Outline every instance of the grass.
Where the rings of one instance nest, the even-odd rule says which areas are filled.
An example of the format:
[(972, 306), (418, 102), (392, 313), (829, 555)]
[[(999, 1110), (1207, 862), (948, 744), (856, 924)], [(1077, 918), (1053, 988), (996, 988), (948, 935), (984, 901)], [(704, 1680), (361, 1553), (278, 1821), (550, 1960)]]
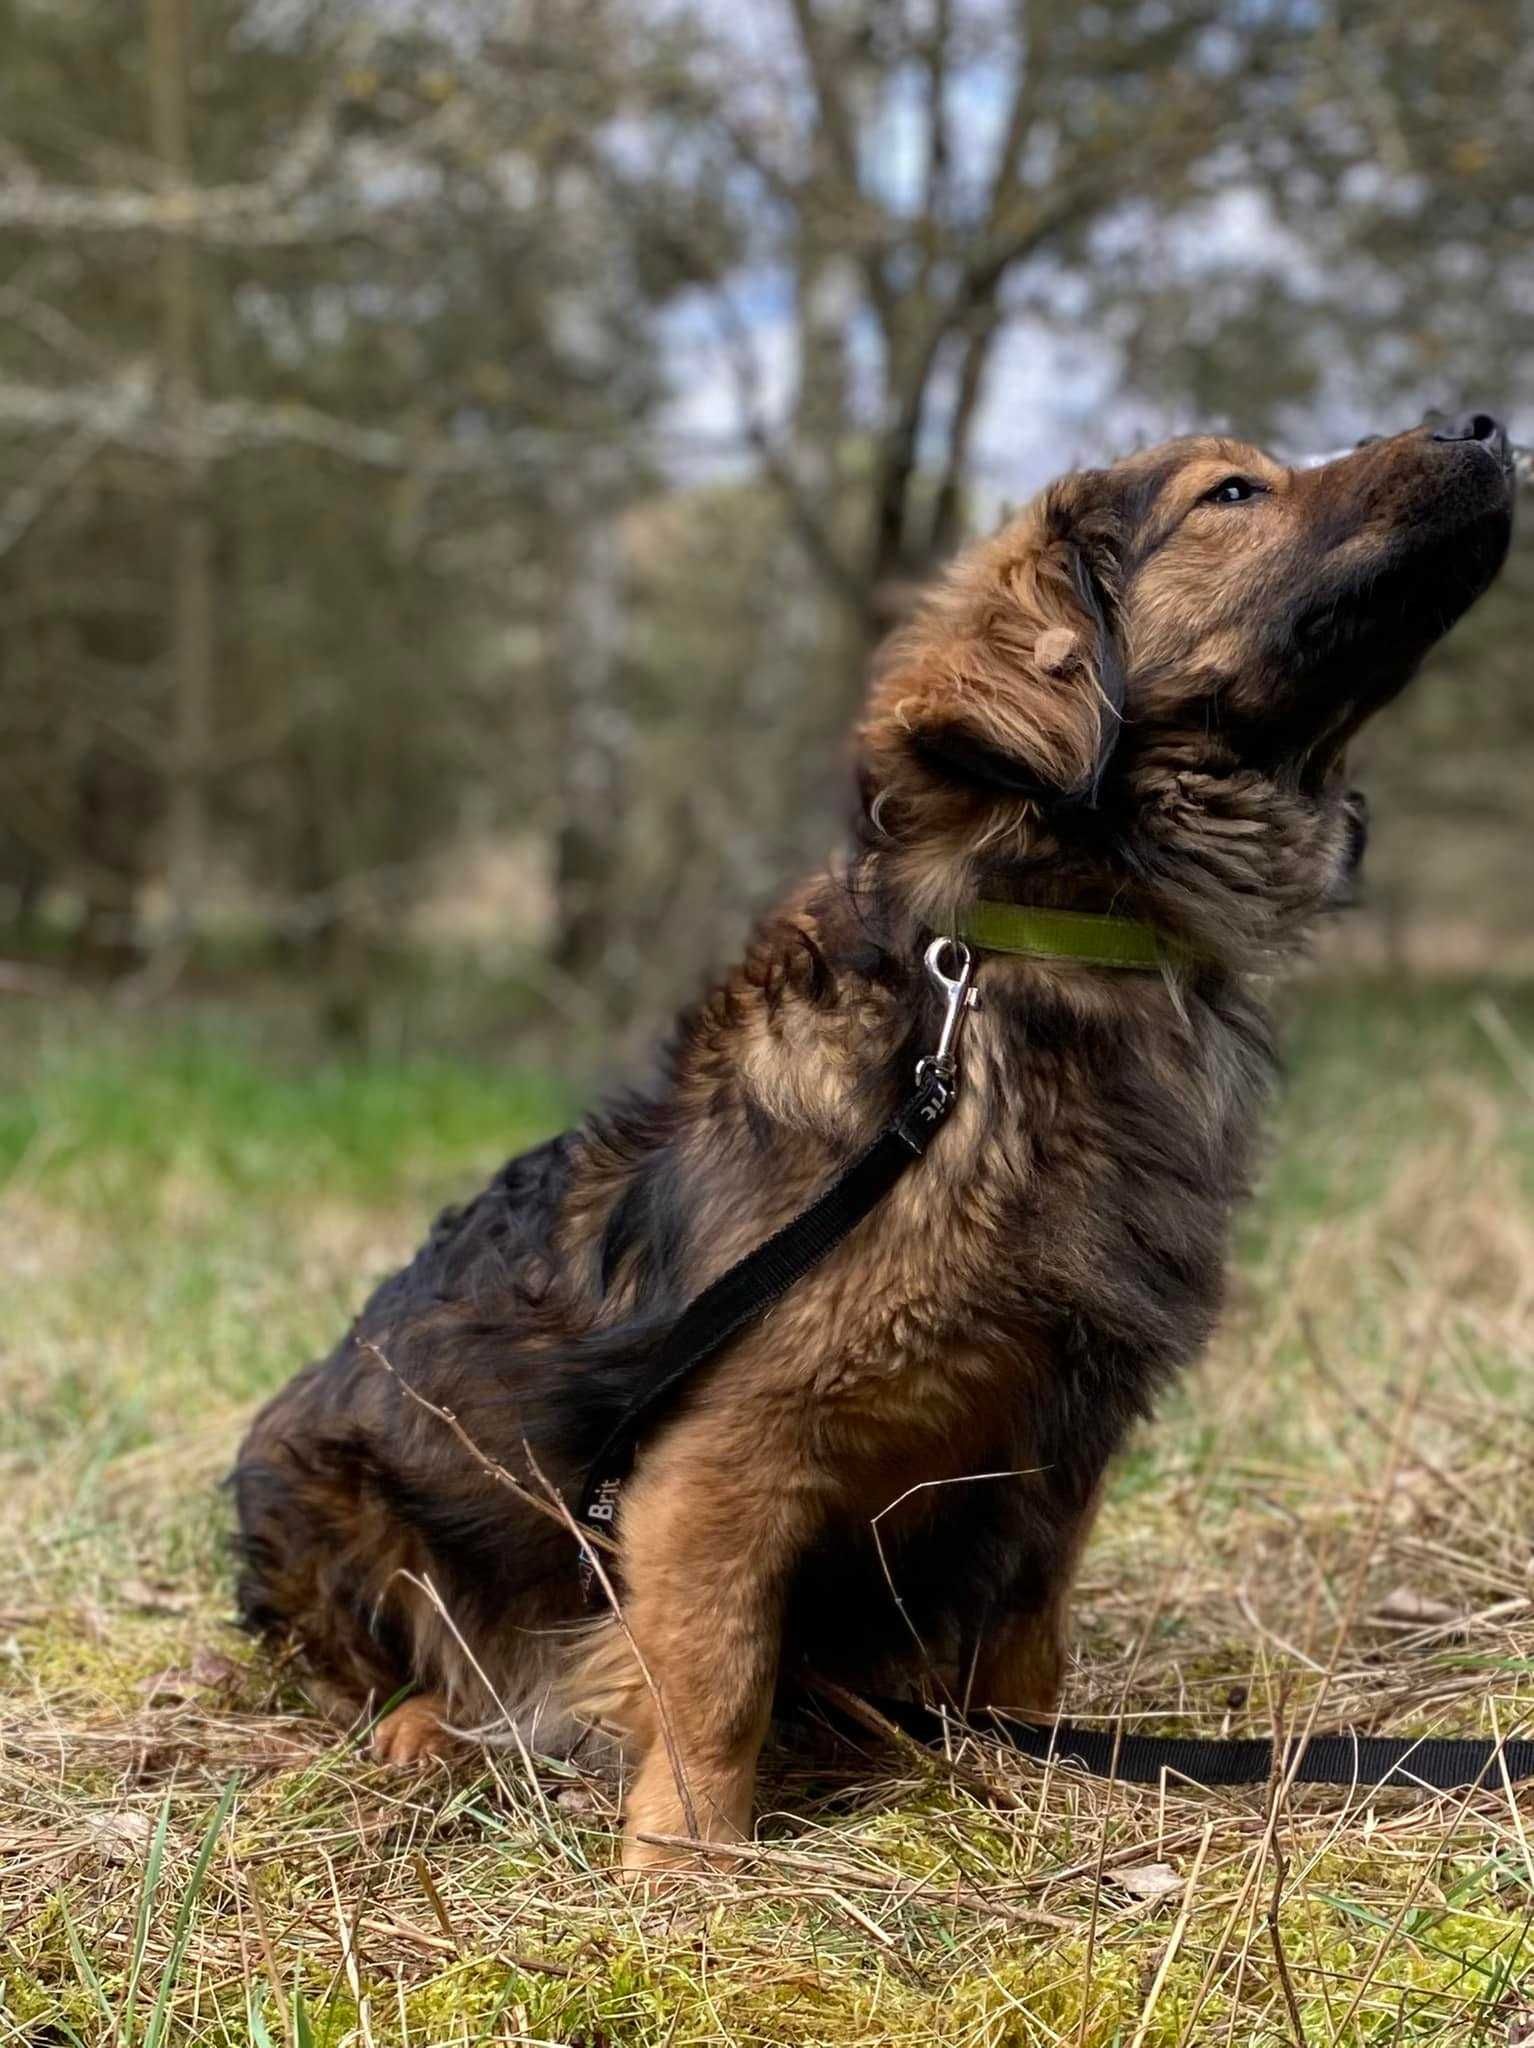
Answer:
[[(980, 1743), (956, 1759), (788, 1742), (768, 1759), (760, 1845), (731, 1872), (637, 1900), (611, 1881), (611, 1789), (563, 1768), (500, 1756), (449, 1775), (390, 1778), (308, 1713), (293, 1685), (230, 1630), (219, 1477), (250, 1404), (335, 1333), (367, 1281), (411, 1248), (433, 1206), (563, 1115), (554, 1089), (490, 1064), (314, 1067), (269, 1026), (209, 1014), (171, 1027), (63, 1007), (6, 1013), (0, 1089), (0, 2043), (170, 2044), (723, 2043), (1179, 2048), (1283, 2042), (1510, 2044), (1534, 2028), (1534, 1793), (1133, 1790), (1034, 1767)], [(1529, 1721), (1534, 1692), (1534, 989), (1315, 984), (1299, 999), (1289, 1036), (1294, 1073), (1262, 1199), (1245, 1221), (1229, 1314), (1214, 1350), (1125, 1456), (1085, 1568), (1068, 1710), (1141, 1727), (1244, 1734), (1300, 1725), (1504, 1733)]]

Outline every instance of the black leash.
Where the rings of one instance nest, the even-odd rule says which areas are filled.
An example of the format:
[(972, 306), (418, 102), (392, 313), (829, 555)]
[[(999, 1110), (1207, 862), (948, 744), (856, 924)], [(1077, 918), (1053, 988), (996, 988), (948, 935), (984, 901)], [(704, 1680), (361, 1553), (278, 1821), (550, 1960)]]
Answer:
[[(609, 1531), (642, 1435), (657, 1424), (682, 1387), (865, 1220), (927, 1148), (953, 1106), (956, 1076), (955, 1047), (964, 1014), (973, 1001), (973, 955), (961, 939), (938, 938), (928, 947), (924, 963), (946, 999), (937, 1049), (918, 1063), (913, 1092), (871, 1144), (803, 1211), (717, 1278), (685, 1308), (666, 1338), (663, 1370), (621, 1416), (591, 1463), (576, 1518), (587, 1534)], [(1250, 1785), (1268, 1782), (1274, 1770), (1274, 1745), (1263, 1739), (1227, 1740), (1126, 1735), (1067, 1724), (1038, 1725), (986, 1709), (964, 1719), (918, 1702), (879, 1700), (874, 1712), (906, 1735), (931, 1746), (967, 1729), (989, 1735), (1042, 1762), (1052, 1759), (1130, 1784), (1157, 1785), (1164, 1773), (1205, 1785)], [(1296, 1783), (1394, 1785), (1445, 1791), (1480, 1784), (1496, 1764), (1513, 1781), (1534, 1778), (1534, 1741), (1371, 1737), (1343, 1733), (1311, 1736), (1293, 1770)], [(588, 1602), (597, 1594), (592, 1551), (583, 1545), (579, 1575)], [(827, 1709), (845, 1727), (852, 1717)]]
[[(998, 1740), (1040, 1762), (1052, 1760), (1125, 1783), (1156, 1786), (1165, 1775), (1206, 1786), (1263, 1784), (1272, 1780), (1275, 1764), (1274, 1743), (1263, 1738), (1231, 1739), (1143, 1736), (1064, 1723), (1038, 1724), (979, 1708), (962, 1717), (920, 1702), (880, 1699), (867, 1704), (904, 1734), (930, 1747), (972, 1732)], [(1282, 1761), (1296, 1783), (1398, 1787), (1446, 1791), (1501, 1782), (1503, 1769), (1511, 1783), (1534, 1778), (1534, 1739), (1463, 1739), (1366, 1736), (1332, 1732), (1286, 1745)], [(821, 1707), (843, 1732), (866, 1725), (822, 1700)]]
[[(655, 1425), (682, 1385), (829, 1253), (882, 1201), (913, 1162), (921, 1157), (950, 1110), (954, 1097), (954, 1046), (963, 1015), (971, 1000), (972, 956), (962, 942), (939, 938), (927, 949), (926, 966), (945, 994), (945, 1017), (936, 1050), (917, 1064), (915, 1089), (876, 1138), (811, 1205), (723, 1273), (688, 1304), (667, 1337), (664, 1368), (646, 1392), (626, 1410), (590, 1464), (576, 1517), (584, 1530), (605, 1532), (615, 1519), (621, 1487), (629, 1474), (641, 1435)], [(594, 1596), (595, 1572), (590, 1550), (582, 1547), (581, 1582), (588, 1601)], [(946, 974), (941, 963), (950, 949), (957, 973)]]

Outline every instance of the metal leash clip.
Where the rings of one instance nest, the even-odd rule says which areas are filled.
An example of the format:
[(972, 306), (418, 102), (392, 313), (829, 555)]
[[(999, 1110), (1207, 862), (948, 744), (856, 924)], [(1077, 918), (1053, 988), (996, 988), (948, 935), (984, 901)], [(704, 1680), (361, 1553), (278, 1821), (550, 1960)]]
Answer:
[(945, 998), (944, 1016), (936, 1049), (918, 1062), (914, 1075), (919, 1086), (933, 1080), (941, 1084), (945, 1092), (950, 1091), (956, 1074), (955, 1048), (964, 1014), (979, 1003), (973, 986), (974, 962), (970, 948), (956, 937), (941, 936), (931, 941), (924, 955), (925, 968)]

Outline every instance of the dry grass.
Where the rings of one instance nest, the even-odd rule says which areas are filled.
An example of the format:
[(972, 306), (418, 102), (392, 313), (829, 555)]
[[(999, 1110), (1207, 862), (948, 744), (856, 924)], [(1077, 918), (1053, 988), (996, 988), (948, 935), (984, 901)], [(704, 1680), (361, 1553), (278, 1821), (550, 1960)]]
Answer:
[[(391, 1779), (304, 1712), (299, 1694), (229, 1630), (216, 1480), (250, 1400), (329, 1334), (366, 1272), (409, 1248), (429, 1203), (555, 1113), (548, 1099), (490, 1072), (296, 1076), (202, 1034), (160, 1048), (78, 1017), (12, 1052), (0, 1117), (6, 1286), (0, 1341), (0, 2042), (631, 2043), (1031, 2044), (1510, 2043), (1534, 2037), (1534, 1791), (1497, 1784), (1470, 1796), (1112, 1787), (975, 1743), (950, 1762), (792, 1732), (770, 1758), (760, 1841), (730, 1872), (637, 1900), (612, 1881), (610, 1787), (533, 1759), (490, 1759), (455, 1774)], [(1123, 1462), (1083, 1582), (1071, 1715), (1215, 1734), (1320, 1726), (1505, 1733), (1528, 1722), (1534, 1669), (1534, 1413), (1527, 1393), (1534, 1283), (1534, 1000), (1514, 992), (1346, 993), (1319, 987), (1297, 1017), (1296, 1080), (1221, 1342)]]

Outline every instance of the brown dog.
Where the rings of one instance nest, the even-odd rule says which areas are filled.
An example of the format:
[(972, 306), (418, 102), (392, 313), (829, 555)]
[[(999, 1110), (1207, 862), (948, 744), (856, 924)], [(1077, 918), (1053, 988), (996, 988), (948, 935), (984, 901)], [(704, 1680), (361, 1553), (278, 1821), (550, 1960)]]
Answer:
[[(1272, 1063), (1262, 986), (1344, 889), (1359, 848), (1343, 750), (1498, 570), (1512, 515), (1506, 440), (1495, 421), (1476, 414), (1298, 472), (1239, 442), (1191, 438), (1061, 482), (961, 561), (880, 663), (860, 735), (868, 814), (856, 856), (795, 892), (678, 1032), (662, 1084), (509, 1164), (468, 1208), (442, 1216), (413, 1265), (380, 1288), (332, 1358), (303, 1372), (255, 1421), (237, 1467), (246, 1621), (299, 1647), (328, 1698), (352, 1709), (421, 1687), (376, 1733), (379, 1753), (403, 1760), (448, 1741), (451, 1724), (515, 1723), (544, 1747), (593, 1721), (620, 1734), (630, 1761), (627, 1862), (637, 1867), (673, 1855), (646, 1836), (731, 1837), (749, 1827), (755, 1762), (780, 1677), (798, 1660), (869, 1683), (925, 1672), (971, 1701), (1047, 1714), (1061, 1682), (1068, 1587), (1114, 1446), (1209, 1333)], [(656, 1367), (663, 1333), (700, 1288), (804, 1207), (891, 1114), (940, 1021), (922, 953), (983, 900), (1094, 913), (1150, 932), (1160, 972), (1096, 964), (1088, 947), (980, 952), (953, 1115), (887, 1199), (700, 1377), (642, 1449), (616, 1524), (624, 1619), (582, 1627), (571, 1534), (491, 1476), (430, 1402), (535, 1496), (545, 1481), (573, 1501), (594, 1448)]]

